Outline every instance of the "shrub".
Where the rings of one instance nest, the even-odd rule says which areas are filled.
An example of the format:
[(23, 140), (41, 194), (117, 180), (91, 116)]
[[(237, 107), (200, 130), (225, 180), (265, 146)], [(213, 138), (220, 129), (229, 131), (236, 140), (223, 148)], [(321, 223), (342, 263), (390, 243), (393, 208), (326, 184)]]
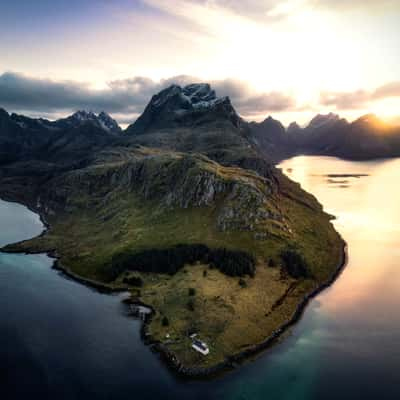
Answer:
[(310, 277), (310, 272), (309, 274), (308, 266), (303, 256), (297, 251), (294, 249), (290, 248), (282, 251), (281, 256), (284, 266), (285, 271), (292, 277), (296, 279)]
[(134, 277), (126, 277), (123, 279), (123, 283), (127, 284), (132, 286), (141, 287), (143, 286), (143, 282), (141, 278), (136, 276), (132, 276)]
[(270, 258), (268, 262), (268, 266), (272, 268), (276, 267), (276, 263), (274, 259)]
[(167, 317), (165, 315), (162, 319), (161, 324), (162, 322), (162, 326), (169, 326), (169, 321)]
[(209, 260), (213, 262), (221, 272), (227, 275), (232, 276), (242, 276), (247, 274), (253, 277), (255, 273), (255, 261), (253, 256), (243, 251), (233, 251), (223, 248), (221, 249), (216, 249), (210, 250), (209, 255)]
[(241, 286), (243, 288), (247, 287), (247, 285), (246, 281), (242, 278), (240, 278), (238, 282), (239, 286)]
[(187, 306), (188, 310), (193, 311), (194, 311), (195, 308), (193, 299), (191, 299), (187, 302)]
[(195, 288), (189, 288), (188, 291), (188, 295), (191, 296), (195, 296), (196, 292)]

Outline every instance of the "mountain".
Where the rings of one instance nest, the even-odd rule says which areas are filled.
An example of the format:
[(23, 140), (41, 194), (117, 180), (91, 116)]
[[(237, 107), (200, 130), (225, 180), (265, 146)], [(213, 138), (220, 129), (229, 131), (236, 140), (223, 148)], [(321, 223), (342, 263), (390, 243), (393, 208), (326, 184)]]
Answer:
[(211, 89), (210, 84), (194, 84), (188, 85), (183, 88), (177, 85), (173, 85), (154, 95), (142, 114), (127, 130), (128, 135), (142, 134), (144, 133), (166, 129), (187, 127), (192, 128), (196, 127), (209, 123), (218, 124), (221, 120), (225, 122), (229, 121), (234, 127), (238, 128), (241, 123), (241, 119), (234, 109), (228, 97), (217, 98), (215, 91)]
[(9, 163), (17, 160), (20, 158), (27, 158), (30, 153), (44, 144), (50, 137), (52, 132), (48, 125), (48, 121), (40, 119), (37, 120), (14, 114), (10, 115), (4, 110), (0, 108), (0, 165)]
[[(154, 311), (144, 330), (145, 336), (153, 341), (175, 369), (188, 375), (204, 375), (230, 365), (230, 360), (246, 356), (262, 348), (294, 319), (308, 296), (331, 281), (343, 263), (343, 243), (318, 201), (281, 173), (261, 151), (262, 146), (286, 145), (286, 133), (279, 122), (269, 118), (259, 128), (240, 119), (228, 97), (219, 98), (209, 84), (195, 84), (182, 87), (174, 85), (153, 96), (142, 115), (122, 135), (106, 115), (80, 112), (59, 121), (33, 120), (0, 112), (0, 133), (2, 149), (13, 151), (14, 141), (18, 152), (0, 167), (0, 197), (21, 202), (38, 211), (49, 227), (40, 237), (7, 247), (4, 251), (50, 252), (58, 258), (57, 266), (73, 277), (100, 288), (129, 290), (132, 302), (149, 304)], [(210, 343), (211, 353), (205, 358), (194, 351), (188, 334), (194, 332)], [(271, 134), (268, 141), (262, 136), (265, 129)]]
[(293, 122), (291, 123), (290, 123), (286, 131), (289, 136), (296, 135), (300, 133), (302, 129), (298, 123), (297, 122)]
[(0, 109), (0, 165), (19, 160), (35, 159), (62, 162), (71, 162), (83, 158), (96, 149), (104, 147), (120, 136), (122, 132), (116, 121), (107, 114), (103, 112), (96, 116), (93, 112), (79, 111), (66, 118), (53, 121), (42, 119), (37, 119), (15, 114), (10, 115), (4, 110)]
[(312, 119), (306, 128), (301, 131), (296, 143), (299, 149), (307, 153), (310, 152), (318, 154), (325, 152), (329, 153), (346, 142), (348, 122), (345, 120), (340, 118), (337, 114), (330, 113), (326, 115), (319, 114)]
[(198, 152), (224, 165), (233, 165), (258, 171), (262, 176), (270, 173), (271, 166), (267, 159), (261, 155), (257, 147), (249, 138), (249, 125), (239, 117), (228, 97), (219, 98), (209, 84), (192, 84), (184, 87), (173, 85), (153, 96), (143, 113), (126, 131), (126, 136), (120, 143), (124, 145), (139, 145), (185, 152)]
[(332, 113), (330, 113), (326, 115), (319, 114), (312, 119), (308, 125), (307, 130), (312, 132), (314, 131), (327, 130), (335, 126), (340, 120), (340, 119), (339, 115)]
[(351, 159), (369, 159), (387, 157), (400, 156), (400, 128), (386, 124), (373, 115), (369, 114), (362, 117), (355, 121), (350, 123), (336, 116), (329, 115), (324, 117), (320, 117), (316, 120), (311, 121), (310, 125), (304, 129), (302, 147), (305, 152), (313, 154), (320, 154), (341, 157)]
[(36, 150), (37, 157), (50, 161), (67, 163), (71, 162), (75, 163), (83, 159), (92, 153), (109, 145), (119, 138), (122, 132), (115, 120), (103, 112), (96, 116), (93, 112), (79, 111), (66, 118), (58, 120), (52, 123), (53, 133), (47, 142)]
[(356, 159), (363, 160), (386, 157), (400, 157), (400, 127), (388, 125), (373, 115), (366, 115), (351, 123), (335, 114), (331, 113), (326, 115), (316, 115), (304, 129), (294, 122), (286, 129), (286, 135), (281, 134), (277, 135), (274, 127), (263, 122), (250, 124), (251, 136), (258, 144), (260, 149), (266, 157), (271, 157), (276, 162), (284, 158), (299, 154), (336, 156), (348, 159)]
[(60, 119), (54, 122), (53, 126), (61, 129), (74, 128), (79, 127), (83, 125), (89, 124), (110, 133), (110, 134), (117, 135), (121, 134), (122, 131), (117, 122), (113, 119), (106, 113), (104, 111), (97, 115), (94, 113), (81, 110), (64, 119)]
[(285, 151), (288, 141), (288, 136), (284, 126), (278, 121), (270, 116), (260, 123), (250, 122), (249, 127), (251, 134), (251, 139), (257, 148), (262, 149), (265, 156), (272, 161), (274, 160), (274, 155), (278, 152), (279, 154)]

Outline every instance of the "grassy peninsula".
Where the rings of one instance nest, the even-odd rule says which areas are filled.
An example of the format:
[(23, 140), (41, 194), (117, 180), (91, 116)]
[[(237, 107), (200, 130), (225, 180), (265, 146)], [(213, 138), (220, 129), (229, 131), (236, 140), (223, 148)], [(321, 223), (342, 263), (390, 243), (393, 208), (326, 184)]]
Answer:
[[(50, 227), (41, 237), (8, 247), (9, 251), (55, 251), (62, 266), (76, 275), (115, 287), (125, 287), (132, 292), (132, 301), (140, 301), (156, 310), (147, 330), (152, 339), (174, 356), (185, 369), (208, 369), (225, 362), (228, 358), (261, 343), (293, 316), (300, 302), (310, 293), (330, 279), (340, 263), (343, 251), (343, 243), (330, 222), (330, 218), (314, 198), (277, 171), (274, 180), (262, 177), (255, 172), (237, 167), (225, 167), (201, 154), (189, 154), (138, 147), (106, 163), (96, 161), (84, 168), (67, 172), (46, 183), (35, 205)], [(242, 252), (254, 261), (255, 273), (223, 273), (217, 262), (194, 256), (171, 273), (167, 265), (155, 262), (157, 270), (146, 271), (135, 261), (135, 255), (163, 250), (172, 252), (174, 246), (193, 246), (204, 245), (209, 249), (231, 252)], [(307, 270), (297, 275), (283, 256), (288, 249), (299, 256)], [(194, 332), (209, 345), (210, 353), (205, 357), (192, 348), (189, 334)], [(128, 255), (124, 268), (115, 269), (116, 261)]]
[[(208, 84), (174, 85), (153, 96), (142, 115), (123, 132), (107, 117), (107, 127), (103, 122), (106, 115), (80, 112), (64, 120), (53, 122), (23, 118), (23, 132), (18, 118), (4, 114), (7, 140), (21, 139), (18, 156), (14, 161), (6, 160), (0, 171), (0, 196), (26, 204), (40, 213), (49, 227), (41, 237), (7, 247), (8, 251), (50, 252), (58, 257), (58, 265), (75, 277), (110, 288), (125, 288), (132, 293), (131, 302), (150, 305), (155, 312), (146, 326), (145, 333), (174, 367), (188, 375), (207, 374), (232, 360), (261, 348), (284, 329), (299, 313), (308, 297), (332, 280), (343, 261), (343, 242), (317, 200), (283, 175), (269, 161), (273, 154), (262, 154), (260, 140), (251, 135), (250, 125), (237, 114), (228, 97), (219, 98)], [(192, 333), (209, 346), (206, 356), (192, 347)], [(36, 136), (42, 139), (36, 142), (29, 139)]]

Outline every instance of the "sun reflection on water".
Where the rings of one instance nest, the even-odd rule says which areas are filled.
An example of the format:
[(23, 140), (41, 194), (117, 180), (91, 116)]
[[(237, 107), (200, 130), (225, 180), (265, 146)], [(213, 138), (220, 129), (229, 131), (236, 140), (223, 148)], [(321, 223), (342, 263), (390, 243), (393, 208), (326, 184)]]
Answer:
[[(398, 262), (400, 254), (400, 187), (398, 183), (398, 174), (400, 170), (400, 159), (366, 162), (357, 162), (345, 161), (327, 157), (310, 157), (300, 156), (283, 162), (280, 167), (290, 178), (300, 183), (303, 188), (315, 195), (324, 206), (325, 210), (338, 218), (333, 223), (348, 244), (349, 264), (333, 287), (319, 297), (323, 313), (329, 313), (334, 317), (340, 314), (341, 318), (358, 319), (363, 320), (367, 309), (369, 317), (364, 323), (376, 328), (382, 323), (388, 324), (388, 318), (395, 322), (400, 321), (398, 313), (400, 286), (400, 270)], [(331, 181), (333, 180), (346, 180), (345, 186)]]

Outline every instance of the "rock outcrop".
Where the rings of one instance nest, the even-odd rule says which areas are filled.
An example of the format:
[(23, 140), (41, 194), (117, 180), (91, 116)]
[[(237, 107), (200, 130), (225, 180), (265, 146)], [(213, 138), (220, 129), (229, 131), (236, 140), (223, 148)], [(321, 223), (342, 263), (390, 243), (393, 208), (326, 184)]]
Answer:
[(197, 207), (213, 207), (217, 209), (216, 224), (220, 231), (237, 230), (255, 231), (257, 225), (265, 223), (268, 218), (278, 218), (271, 210), (269, 198), (273, 192), (275, 183), (252, 172), (237, 168), (224, 167), (204, 156), (196, 154), (166, 153), (143, 155), (144, 148), (135, 157), (127, 162), (99, 166), (95, 165), (63, 174), (47, 182), (42, 189), (37, 204), (46, 204), (45, 213), (74, 212), (83, 206), (82, 199), (89, 199), (85, 207), (90, 207), (91, 200), (101, 197), (104, 205), (113, 199), (112, 193), (120, 191), (135, 193), (145, 201), (155, 202), (161, 210), (182, 209)]

